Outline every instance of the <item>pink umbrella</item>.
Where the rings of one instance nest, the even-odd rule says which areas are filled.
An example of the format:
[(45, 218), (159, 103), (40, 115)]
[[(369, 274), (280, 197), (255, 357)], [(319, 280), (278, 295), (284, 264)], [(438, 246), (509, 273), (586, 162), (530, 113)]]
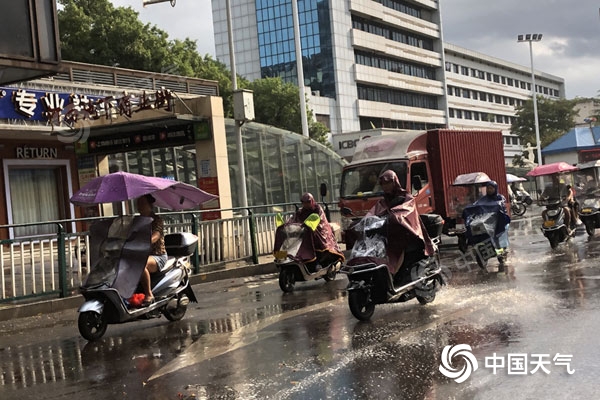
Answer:
[(558, 162), (554, 163), (538, 166), (534, 168), (534, 169), (527, 173), (527, 176), (534, 176), (549, 175), (564, 172), (571, 172), (577, 170), (577, 167), (571, 165), (565, 162)]
[(74, 205), (87, 206), (95, 204), (117, 202), (137, 198), (146, 194), (151, 194), (156, 200), (155, 205), (159, 207), (174, 210), (183, 210), (195, 208), (204, 203), (218, 197), (191, 185), (185, 183), (158, 177), (152, 177), (120, 171), (95, 178), (88, 182), (76, 193), (69, 199)]

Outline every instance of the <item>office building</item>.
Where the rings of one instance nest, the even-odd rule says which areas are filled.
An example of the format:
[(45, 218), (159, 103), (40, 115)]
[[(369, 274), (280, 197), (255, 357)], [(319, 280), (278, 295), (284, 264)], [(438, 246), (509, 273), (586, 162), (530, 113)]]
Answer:
[[(351, 0), (343, 2), (328, 0), (297, 0), (305, 83), (309, 104), (318, 120), (328, 126), (333, 136), (334, 150), (344, 157), (353, 149), (337, 148), (336, 135), (375, 128), (415, 129), (420, 130), (442, 127), (484, 129), (501, 129), (504, 134), (507, 164), (520, 152), (520, 140), (510, 133), (510, 124), (515, 115), (514, 107), (531, 96), (530, 69), (443, 42), (439, 2), (430, 0)], [(287, 0), (239, 0), (231, 3), (237, 73), (250, 79), (279, 76), (286, 81), (297, 83), (296, 63), (291, 2)], [(229, 65), (226, 2), (212, 1), (213, 19), (217, 59)], [(564, 96), (564, 81), (560, 78), (536, 71), (538, 94), (556, 98)], [(344, 135), (344, 144), (355, 140)]]

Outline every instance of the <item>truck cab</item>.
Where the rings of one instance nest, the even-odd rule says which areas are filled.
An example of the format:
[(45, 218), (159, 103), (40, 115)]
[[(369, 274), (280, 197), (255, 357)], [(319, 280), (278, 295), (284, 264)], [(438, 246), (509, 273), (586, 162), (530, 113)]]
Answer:
[(401, 134), (387, 135), (369, 138), (358, 142), (352, 163), (344, 167), (341, 180), (339, 205), (340, 209), (345, 208), (352, 210), (352, 216), (342, 216), (342, 238), (344, 232), (354, 220), (362, 218), (382, 196), (383, 192), (379, 184), (378, 177), (386, 170), (393, 170), (397, 175), (402, 186), (415, 197), (419, 214), (430, 213), (435, 209), (431, 175), (426, 148), (426, 134), (422, 132), (405, 132)]

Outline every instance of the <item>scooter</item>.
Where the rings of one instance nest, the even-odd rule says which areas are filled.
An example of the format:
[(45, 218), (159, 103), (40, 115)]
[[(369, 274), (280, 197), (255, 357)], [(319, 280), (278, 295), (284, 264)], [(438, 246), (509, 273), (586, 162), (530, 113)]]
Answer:
[(499, 272), (502, 271), (507, 258), (508, 236), (508, 226), (510, 219), (500, 208), (498, 205), (488, 205), (474, 204), (466, 207), (463, 211), (463, 218), (465, 222), (465, 231), (458, 235), (458, 246), (460, 251), (464, 254), (470, 254), (475, 260), (480, 268), (485, 271), (489, 260), (496, 257), (500, 265)]
[[(347, 274), (349, 281), (347, 289), (348, 293), (348, 303), (352, 315), (359, 320), (364, 321), (369, 320), (373, 314), (377, 304), (382, 304), (407, 301), (415, 298), (422, 304), (431, 303), (435, 298), (440, 285), (445, 284), (442, 274), (442, 270), (439, 264), (437, 250), (435, 255), (430, 257), (425, 256), (422, 246), (409, 246), (405, 249), (404, 262), (396, 274), (392, 276), (386, 263), (386, 218), (374, 216), (364, 217), (352, 228), (357, 236), (349, 261), (340, 272)], [(437, 238), (442, 234), (443, 222), (441, 216), (431, 214), (420, 216), (431, 236)]]
[(95, 222), (90, 228), (90, 248), (91, 266), (90, 273), (80, 291), (86, 301), (79, 309), (78, 327), (81, 335), (89, 341), (96, 341), (105, 334), (108, 324), (115, 324), (144, 319), (158, 318), (162, 315), (171, 322), (182, 319), (186, 312), (189, 302), (198, 302), (189, 283), (190, 268), (189, 257), (196, 251), (198, 238), (190, 233), (176, 233), (165, 235), (165, 245), (169, 258), (161, 272), (151, 274), (151, 287), (156, 300), (146, 307), (134, 302), (136, 292), (140, 293), (139, 280), (150, 252), (152, 218), (140, 216), (122, 216), (112, 220)]
[(511, 212), (512, 214), (516, 216), (520, 216), (524, 215), (526, 211), (526, 206), (524, 202), (519, 201), (517, 197), (512, 197), (510, 202)]
[(319, 279), (323, 279), (327, 282), (334, 280), (342, 265), (342, 259), (336, 255), (326, 252), (317, 256), (317, 259), (309, 263), (303, 262), (299, 254), (302, 243), (305, 239), (309, 239), (310, 229), (316, 229), (320, 221), (320, 219), (317, 214), (312, 214), (306, 222), (302, 224), (292, 223), (283, 225), (283, 221), (278, 222), (278, 226), (279, 234), (286, 236), (280, 247), (274, 251), (275, 263), (279, 271), (279, 285), (282, 291), (288, 293), (293, 291), (297, 281), (310, 281)]
[(578, 213), (580, 219), (584, 225), (589, 236), (593, 236), (595, 232), (595, 229), (600, 228), (600, 190), (595, 189), (584, 192), (582, 205)]
[(529, 193), (525, 191), (517, 190), (514, 193), (516, 197), (516, 201), (525, 205), (530, 206), (533, 202), (533, 201)]
[(552, 249), (555, 249), (560, 243), (565, 242), (576, 234), (574, 229), (570, 232), (564, 221), (565, 217), (564, 208), (559, 200), (554, 202), (547, 202), (546, 207), (545, 220), (544, 218), (541, 229), (543, 234), (548, 240)]

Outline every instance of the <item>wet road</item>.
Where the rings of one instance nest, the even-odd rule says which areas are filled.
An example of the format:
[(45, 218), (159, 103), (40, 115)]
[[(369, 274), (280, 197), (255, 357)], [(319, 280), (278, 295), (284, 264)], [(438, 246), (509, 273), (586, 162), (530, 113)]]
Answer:
[[(414, 300), (406, 303), (378, 306), (370, 323), (357, 322), (348, 310), (345, 294), (345, 276), (325, 285), (322, 281), (297, 284), (294, 294), (282, 294), (273, 275), (194, 286), (201, 303), (192, 305), (182, 321), (171, 323), (161, 319), (110, 326), (102, 341), (88, 344), (77, 332), (77, 313), (70, 311), (0, 323), (0, 399), (32, 398), (65, 399), (396, 399), (595, 398), (596, 378), (600, 369), (600, 353), (596, 338), (600, 328), (600, 265), (600, 233), (590, 240), (582, 230), (574, 239), (553, 252), (537, 228), (540, 219), (525, 219), (512, 221), (509, 265), (505, 273), (497, 273), (497, 261), (491, 261), (485, 274), (473, 263), (467, 269), (454, 248), (442, 248), (442, 263), (449, 269), (450, 281), (431, 304), (422, 307)], [(442, 374), (439, 369), (445, 346), (468, 344), (479, 367), (460, 384)], [(459, 369), (467, 364), (457, 353), (450, 366)]]

